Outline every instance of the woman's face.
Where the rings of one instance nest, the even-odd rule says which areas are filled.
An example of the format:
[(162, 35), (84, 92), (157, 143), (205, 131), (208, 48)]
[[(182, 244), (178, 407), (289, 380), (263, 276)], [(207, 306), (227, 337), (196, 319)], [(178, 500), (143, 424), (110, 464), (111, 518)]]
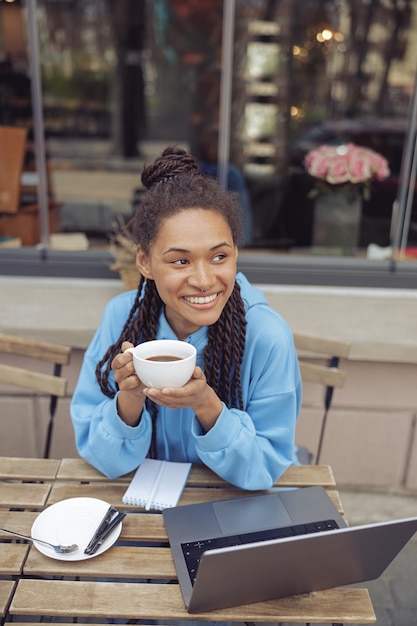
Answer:
[(159, 294), (165, 305), (165, 312), (167, 319), (178, 338), (184, 340), (187, 336), (201, 327), (215, 323), (219, 318), (234, 288), (236, 274), (238, 250), (233, 241), (230, 227), (222, 216), (214, 211), (197, 208), (184, 210), (166, 219), (163, 223), (157, 238), (152, 245), (148, 256), (138, 247), (137, 258), (137, 266), (145, 278), (154, 280)]

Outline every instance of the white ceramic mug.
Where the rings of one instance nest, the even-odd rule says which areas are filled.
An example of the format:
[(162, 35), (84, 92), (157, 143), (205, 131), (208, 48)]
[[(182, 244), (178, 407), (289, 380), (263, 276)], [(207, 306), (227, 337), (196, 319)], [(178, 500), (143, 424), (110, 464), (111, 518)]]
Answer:
[(133, 348), (128, 348), (125, 352), (131, 352), (133, 356), (133, 360), (136, 373), (139, 378), (146, 386), (161, 389), (165, 387), (180, 387), (187, 383), (191, 377), (196, 363), (196, 350), (194, 346), (186, 342), (177, 340), (151, 340), (140, 344)]

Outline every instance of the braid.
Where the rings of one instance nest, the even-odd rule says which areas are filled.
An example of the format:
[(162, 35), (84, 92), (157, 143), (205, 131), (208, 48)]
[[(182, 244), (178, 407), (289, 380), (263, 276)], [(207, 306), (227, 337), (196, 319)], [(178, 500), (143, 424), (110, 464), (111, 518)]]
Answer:
[[(156, 289), (153, 281), (146, 281), (141, 277), (136, 296), (128, 317), (120, 335), (116, 342), (108, 348), (105, 354), (96, 367), (96, 375), (101, 391), (107, 396), (111, 398), (115, 397), (117, 389), (110, 384), (111, 364), (116, 355), (120, 353), (123, 341), (128, 341), (136, 345), (140, 342), (155, 339), (156, 335), (159, 316), (162, 306), (162, 302)], [(141, 298), (142, 290), (144, 296)]]
[(111, 362), (119, 352), (120, 354), (122, 342), (128, 339), (131, 342), (129, 332), (134, 316), (137, 312), (139, 304), (141, 290), (143, 285), (143, 277), (141, 277), (136, 296), (133, 304), (119, 338), (116, 342), (109, 347), (103, 357), (98, 363), (95, 371), (97, 380), (101, 390), (105, 395), (111, 398), (115, 397), (117, 389), (111, 385), (110, 381), (111, 367)]
[(236, 397), (232, 398), (239, 408), (243, 409), (243, 402), (242, 391), (240, 381), (240, 367), (242, 360), (245, 346), (246, 328), (246, 316), (243, 301), (240, 294), (240, 288), (237, 284), (237, 289), (234, 290), (232, 297), (234, 301), (232, 311), (233, 320), (232, 321), (233, 343), (235, 347), (234, 356), (234, 365), (231, 385), (232, 393), (234, 392)]
[(243, 402), (240, 379), (240, 369), (245, 345), (246, 317), (239, 286), (236, 282), (234, 289), (218, 321), (209, 327), (207, 344), (204, 355), (205, 367), (205, 373), (208, 383), (216, 392), (222, 401), (228, 405), (243, 409)]
[(159, 317), (163, 304), (155, 285), (154, 281), (148, 279), (145, 284), (143, 299), (140, 302), (140, 307), (132, 321), (132, 338), (130, 341), (136, 345), (140, 342), (152, 340), (156, 338)]
[(157, 184), (165, 182), (170, 180), (177, 176), (186, 172), (191, 173), (200, 174), (196, 158), (179, 147), (168, 147), (163, 151), (162, 155), (155, 160), (152, 165), (147, 167), (143, 172), (141, 178), (143, 185), (148, 189)]
[[(120, 353), (123, 341), (128, 341), (136, 345), (140, 342), (155, 339), (157, 332), (157, 327), (162, 304), (154, 282), (141, 277), (136, 296), (127, 320), (117, 341), (108, 349), (96, 368), (96, 375), (101, 391), (107, 396), (111, 398), (115, 397), (117, 389), (110, 384), (111, 364), (116, 355)], [(158, 413), (158, 408), (156, 404), (147, 398), (145, 404), (152, 418), (152, 438), (149, 457), (157, 459), (157, 431), (156, 424)], [(141, 300), (142, 290), (144, 295)]]

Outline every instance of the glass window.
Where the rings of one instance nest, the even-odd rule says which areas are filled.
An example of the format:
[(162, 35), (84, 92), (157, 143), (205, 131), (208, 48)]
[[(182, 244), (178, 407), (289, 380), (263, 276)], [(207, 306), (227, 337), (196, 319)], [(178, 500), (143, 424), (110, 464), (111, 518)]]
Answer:
[[(245, 216), (245, 248), (301, 255), (333, 255), (366, 258), (370, 249), (386, 249), (392, 245), (394, 201), (398, 198), (404, 145), (409, 127), (410, 104), (415, 88), (415, 53), (417, 0), (407, 2), (347, 0), (303, 0), (303, 11), (298, 0), (237, 0), (235, 5), (230, 156), (227, 184), (239, 193)], [(84, 236), (72, 239), (81, 247), (105, 248), (116, 225), (128, 220), (141, 196), (140, 173), (144, 162), (149, 162), (170, 142), (185, 146), (196, 154), (204, 171), (217, 175), (220, 94), (222, 55), (223, 0), (117, 0), (37, 0), (37, 16), (48, 171), (50, 231)], [(26, 32), (27, 11), (25, 1), (0, 2), (0, 125), (23, 126), (29, 131), (21, 193), (21, 212), (37, 203), (28, 46)], [(335, 148), (351, 143), (374, 151), (388, 160), (389, 176), (353, 184), (336, 177), (327, 188), (319, 177), (308, 174), (305, 159), (308, 152), (328, 143)], [(21, 237), (24, 245), (34, 245), (37, 226), (33, 220), (15, 230), (16, 218), (0, 216), (0, 237)], [(406, 253), (412, 257), (417, 246), (417, 203), (414, 185), (406, 230)]]

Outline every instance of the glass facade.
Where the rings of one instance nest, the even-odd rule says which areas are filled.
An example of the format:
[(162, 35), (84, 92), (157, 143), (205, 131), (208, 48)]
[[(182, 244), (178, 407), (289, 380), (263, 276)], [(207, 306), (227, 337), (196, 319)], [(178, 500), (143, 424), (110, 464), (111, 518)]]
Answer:
[[(68, 233), (85, 233), (90, 246), (105, 244), (116, 220), (127, 220), (141, 194), (140, 171), (166, 145), (174, 143), (186, 146), (198, 157), (204, 170), (215, 175), (221, 166), (218, 148), (225, 130), (221, 117), (222, 71), (230, 74), (231, 108), (227, 136), (228, 153), (227, 184), (240, 194), (245, 220), (245, 247), (293, 255), (344, 256), (381, 258), (392, 253), (393, 243), (401, 248), (401, 259), (414, 259), (417, 248), (417, 205), (415, 183), (415, 136), (413, 110), (416, 86), (417, 36), (417, 0), (236, 0), (37, 0), (36, 18), (40, 57), (33, 60), (27, 37), (27, 4), (22, 0), (0, 0), (0, 126), (27, 127), (29, 139), (24, 161), (25, 183), (20, 202), (36, 204), (36, 174), (33, 144), (33, 115), (30, 64), (40, 63), (50, 200), (57, 202), (55, 229)], [(320, 178), (306, 172), (306, 153), (327, 143), (337, 148), (351, 143), (369, 148), (387, 159), (390, 175), (364, 184), (354, 179), (355, 203), (346, 176), (317, 191)], [(233, 48), (229, 66), (222, 55), (225, 5), (234, 3)], [(11, 217), (0, 216), (0, 238), (14, 235)]]

